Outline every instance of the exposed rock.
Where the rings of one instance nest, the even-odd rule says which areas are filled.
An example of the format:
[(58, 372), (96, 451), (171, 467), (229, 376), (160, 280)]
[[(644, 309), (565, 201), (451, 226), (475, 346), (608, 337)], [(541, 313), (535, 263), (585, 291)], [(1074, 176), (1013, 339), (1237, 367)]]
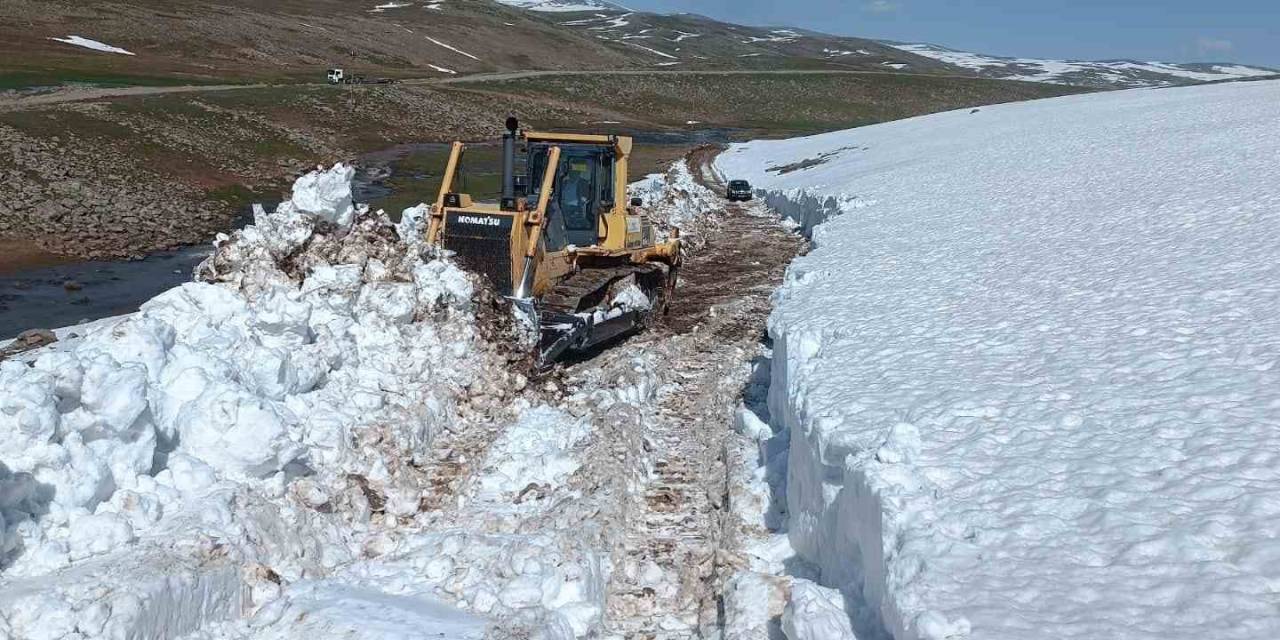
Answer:
[(22, 333), (8, 345), (0, 349), (0, 361), (24, 352), (39, 348), (57, 341), (57, 337), (52, 331), (45, 329), (32, 329)]

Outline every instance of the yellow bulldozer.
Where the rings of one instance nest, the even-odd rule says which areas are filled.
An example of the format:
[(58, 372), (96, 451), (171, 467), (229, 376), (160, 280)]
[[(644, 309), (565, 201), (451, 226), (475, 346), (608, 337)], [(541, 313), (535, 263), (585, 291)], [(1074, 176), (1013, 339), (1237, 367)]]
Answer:
[[(660, 240), (639, 199), (626, 199), (632, 139), (624, 136), (521, 131), (516, 118), (508, 118), (502, 141), (501, 194), (497, 202), (479, 202), (454, 188), (467, 146), (454, 142), (427, 230), (429, 242), (451, 253), (460, 267), (487, 278), (495, 290), (538, 320), (541, 334), (537, 356), (543, 367), (572, 352), (583, 352), (640, 328), (652, 314), (665, 312), (672, 294), (681, 257), (678, 229), (673, 229), (666, 240)], [(523, 164), (517, 171), (516, 141), (523, 145)]]

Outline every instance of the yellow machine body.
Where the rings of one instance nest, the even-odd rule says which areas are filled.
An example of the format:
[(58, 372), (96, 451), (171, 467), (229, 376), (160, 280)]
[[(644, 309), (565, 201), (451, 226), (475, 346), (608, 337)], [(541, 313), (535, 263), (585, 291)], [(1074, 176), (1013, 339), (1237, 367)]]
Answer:
[[(547, 326), (577, 323), (608, 302), (614, 288), (635, 283), (655, 302), (656, 311), (668, 304), (680, 258), (679, 232), (673, 229), (668, 240), (658, 242), (653, 225), (639, 204), (626, 198), (633, 139), (625, 136), (566, 133), (524, 132), (519, 136), (528, 151), (522, 192), (514, 189), (514, 129), (503, 152), (510, 164), (504, 165), (504, 194), (498, 203), (481, 203), (454, 188), (467, 145), (454, 142), (428, 227), (428, 241), (449, 251), (463, 268), (486, 276), (499, 293), (532, 306), (545, 325), (543, 356), (553, 358), (564, 350), (597, 344), (610, 333), (588, 319), (567, 344), (546, 346), (558, 336), (548, 334)], [(642, 324), (644, 314), (636, 314), (631, 323)]]

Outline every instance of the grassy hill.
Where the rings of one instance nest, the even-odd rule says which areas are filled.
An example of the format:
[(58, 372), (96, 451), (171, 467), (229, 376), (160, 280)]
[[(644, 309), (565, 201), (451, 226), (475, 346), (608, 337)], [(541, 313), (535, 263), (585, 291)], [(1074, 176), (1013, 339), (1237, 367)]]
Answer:
[[(77, 3), (63, 1), (11, 0), (0, 4), (0, 89), (63, 82), (90, 82), (106, 84), (157, 84), (241, 81), (321, 82), (326, 68), (334, 65), (367, 75), (407, 78), (512, 70), (661, 68), (732, 69), (816, 68), (958, 73), (953, 67), (868, 40), (733, 25), (689, 14), (669, 16), (621, 11), (602, 13), (548, 13), (524, 10), (488, 0), (388, 3), (402, 6), (377, 10), (378, 3), (343, 0), (279, 0), (267, 3), (250, 0), (138, 0)], [(104, 53), (51, 39), (77, 35), (129, 51), (135, 55)]]
[[(11, 0), (0, 6), (0, 242), (17, 240), (59, 254), (87, 257), (140, 256), (153, 249), (208, 240), (212, 233), (228, 228), (250, 200), (273, 199), (292, 176), (311, 167), (408, 144), (494, 138), (509, 113), (535, 127), (639, 134), (642, 155), (656, 163), (700, 142), (812, 133), (980, 104), (1056, 96), (1077, 88), (983, 79), (920, 56), (866, 40), (779, 29), (743, 27), (691, 15), (660, 16), (610, 8), (589, 12), (538, 12), (485, 0), (417, 1), (379, 8), (380, 0), (281, 0), (268, 3), (246, 0), (109, 0), (102, 2)], [(338, 65), (352, 73), (407, 79), (396, 85), (328, 86), (323, 72)], [(129, 52), (106, 52), (53, 40), (77, 36)], [(530, 70), (555, 72), (538, 78), (504, 72)], [(412, 159), (425, 166), (436, 157), (430, 151)], [(125, 90), (83, 89), (83, 83)], [(396, 206), (417, 197), (402, 192)], [(237, 84), (236, 91), (208, 85)]]

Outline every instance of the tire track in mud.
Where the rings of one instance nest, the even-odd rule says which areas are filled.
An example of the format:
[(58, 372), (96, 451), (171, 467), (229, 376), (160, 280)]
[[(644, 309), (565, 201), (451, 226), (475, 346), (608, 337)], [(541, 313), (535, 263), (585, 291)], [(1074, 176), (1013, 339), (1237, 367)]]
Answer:
[[(567, 485), (545, 499), (546, 508), (516, 505), (500, 519), (475, 511), (474, 486), (492, 446), (511, 425), (501, 406), (464, 408), (461, 428), (440, 434), (421, 471), (432, 479), (419, 508), (438, 527), (467, 527), (478, 531), (541, 532), (599, 550), (610, 559), (601, 637), (631, 640), (718, 637), (723, 623), (722, 582), (741, 565), (728, 507), (730, 469), (727, 442), (755, 361), (759, 355), (773, 291), (781, 284), (788, 263), (804, 249), (805, 241), (785, 229), (763, 203), (723, 204), (719, 210), (707, 212), (683, 231), (696, 249), (686, 256), (670, 312), (651, 327), (584, 360), (569, 364), (516, 395), (535, 404), (544, 403), (590, 418), (594, 426), (590, 439), (577, 453), (581, 466)], [(710, 164), (719, 150), (708, 146), (694, 151), (687, 160), (700, 182), (717, 193), (724, 189)], [(620, 398), (619, 402), (600, 403), (590, 398), (603, 392)], [(651, 391), (635, 394), (637, 384)]]
[[(633, 496), (624, 529), (622, 563), (615, 568), (608, 591), (606, 631), (627, 638), (675, 638), (718, 637), (723, 615), (720, 599), (724, 569), (736, 565), (733, 532), (726, 530), (728, 485), (726, 442), (763, 336), (773, 291), (780, 285), (787, 265), (803, 248), (805, 240), (786, 231), (762, 203), (726, 204), (721, 210), (707, 213), (690, 232), (697, 233), (699, 250), (686, 258), (670, 313), (651, 333), (617, 348), (640, 350), (656, 355), (665, 366), (660, 372), (663, 383), (653, 409), (643, 420), (644, 440), (653, 457), (644, 488)], [(724, 188), (710, 164), (719, 149), (703, 147), (690, 155), (690, 168), (704, 185), (717, 192)]]

